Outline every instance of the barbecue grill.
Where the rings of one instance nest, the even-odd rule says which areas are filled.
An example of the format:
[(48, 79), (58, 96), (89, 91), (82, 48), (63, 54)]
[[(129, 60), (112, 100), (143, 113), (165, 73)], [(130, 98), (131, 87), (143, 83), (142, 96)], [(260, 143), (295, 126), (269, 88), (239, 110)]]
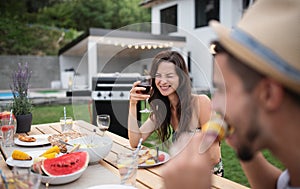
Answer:
[[(92, 94), (91, 94), (93, 102), (93, 124), (96, 125), (96, 116), (100, 114), (109, 114), (111, 118), (111, 122), (110, 126), (108, 130), (125, 138), (128, 138), (127, 122), (128, 118), (129, 106), (130, 89), (132, 88), (132, 84), (139, 79), (141, 75), (137, 73), (102, 73), (97, 75), (97, 77), (92, 77)], [(140, 112), (139, 114), (140, 107), (140, 103), (138, 103), (137, 108), (137, 117), (140, 121)]]

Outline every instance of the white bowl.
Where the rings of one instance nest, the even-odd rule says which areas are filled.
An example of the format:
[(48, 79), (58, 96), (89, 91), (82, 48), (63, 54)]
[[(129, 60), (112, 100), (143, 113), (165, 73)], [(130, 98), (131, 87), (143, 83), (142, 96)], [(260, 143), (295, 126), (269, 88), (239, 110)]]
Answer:
[(113, 142), (112, 139), (107, 136), (91, 135), (87, 136), (86, 136), (74, 139), (69, 141), (69, 143), (74, 145), (79, 144), (80, 144), (79, 152), (80, 151), (85, 151), (89, 153), (89, 159), (90, 157), (89, 163), (97, 162), (101, 160), (107, 156), (111, 150)]
[(86, 165), (83, 169), (78, 170), (78, 171), (67, 175), (57, 176), (48, 176), (42, 175), (41, 181), (42, 183), (46, 183), (54, 185), (64, 184), (72, 182), (76, 180), (83, 174), (87, 167)]

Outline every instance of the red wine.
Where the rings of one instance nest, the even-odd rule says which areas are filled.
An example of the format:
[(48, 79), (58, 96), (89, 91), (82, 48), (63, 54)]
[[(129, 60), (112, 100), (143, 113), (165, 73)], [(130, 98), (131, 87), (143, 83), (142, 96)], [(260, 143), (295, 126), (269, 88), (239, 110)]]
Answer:
[(108, 126), (107, 128), (102, 127), (104, 128), (99, 128), (100, 131), (104, 132), (108, 130)]
[(149, 94), (151, 87), (151, 85), (149, 84), (145, 84), (141, 83), (136, 86), (141, 87), (143, 87), (147, 89), (145, 90), (141, 90), (140, 92), (144, 94)]

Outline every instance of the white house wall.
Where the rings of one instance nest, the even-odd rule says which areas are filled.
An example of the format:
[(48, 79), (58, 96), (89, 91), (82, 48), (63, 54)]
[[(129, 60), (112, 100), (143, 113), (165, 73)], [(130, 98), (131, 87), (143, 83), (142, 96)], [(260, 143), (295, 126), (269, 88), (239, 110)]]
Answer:
[(235, 25), (241, 17), (243, 13), (242, 4), (242, 0), (220, 0), (220, 22), (225, 26), (230, 28), (231, 27)]

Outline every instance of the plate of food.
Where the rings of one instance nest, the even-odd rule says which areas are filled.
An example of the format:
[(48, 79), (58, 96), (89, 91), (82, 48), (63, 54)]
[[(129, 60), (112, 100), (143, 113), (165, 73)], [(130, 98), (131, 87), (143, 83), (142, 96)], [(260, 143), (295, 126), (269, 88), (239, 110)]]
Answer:
[(31, 136), (23, 135), (18, 135), (18, 136), (14, 141), (15, 144), (21, 146), (31, 146), (29, 147), (38, 146), (46, 145), (50, 144), (50, 140), (49, 142), (48, 137), (51, 135), (46, 135), (46, 134), (44, 135), (29, 135)]
[(140, 168), (144, 168), (156, 166), (166, 163), (170, 158), (170, 155), (167, 153), (163, 151), (158, 151), (158, 157), (157, 155), (157, 151), (153, 149), (148, 149), (146, 150), (140, 150), (138, 156), (138, 167)]
[(55, 134), (48, 137), (48, 139), (52, 146), (58, 146), (60, 148), (60, 152), (62, 153), (66, 153), (68, 149), (67, 148), (66, 144), (65, 144), (60, 141), (66, 142), (70, 142), (68, 141), (87, 135), (77, 132), (69, 132), (67, 133)]
[(23, 151), (15, 149), (12, 153), (10, 157), (6, 160), (7, 165), (11, 166), (15, 166), (24, 168), (28, 168), (32, 166), (35, 161), (38, 161), (44, 159), (57, 157), (61, 155), (58, 147), (57, 146), (53, 146), (46, 150), (30, 151)]
[(6, 160), (7, 165), (12, 166), (20, 167), (25, 168), (30, 168), (33, 163), (35, 158), (42, 154), (44, 152), (42, 151), (35, 151), (25, 152), (18, 150), (14, 150), (12, 154), (12, 156), (8, 157)]

